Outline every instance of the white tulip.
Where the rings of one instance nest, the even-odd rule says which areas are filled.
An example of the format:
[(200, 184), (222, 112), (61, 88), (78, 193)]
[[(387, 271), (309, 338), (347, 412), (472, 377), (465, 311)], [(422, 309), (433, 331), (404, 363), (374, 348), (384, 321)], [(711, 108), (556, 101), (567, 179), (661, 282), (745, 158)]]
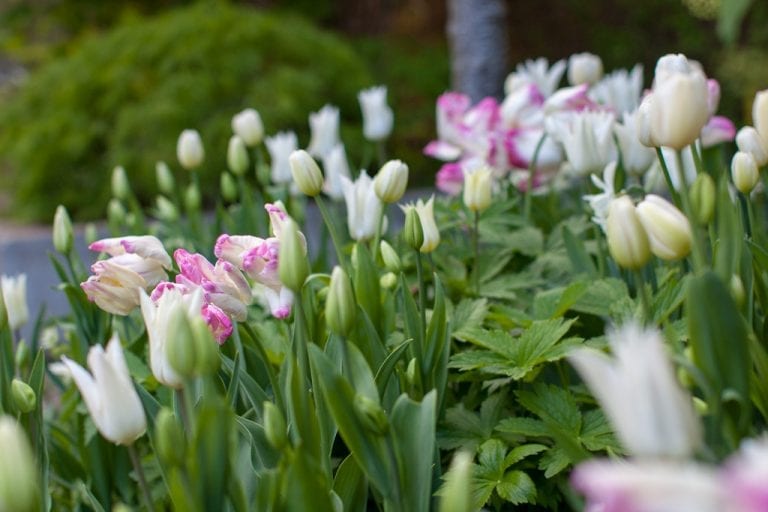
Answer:
[(196, 130), (190, 129), (186, 129), (180, 135), (177, 144), (177, 157), (179, 162), (185, 169), (190, 170), (197, 168), (203, 163), (204, 157), (204, 150), (200, 134)]
[(329, 152), (340, 142), (339, 131), (339, 109), (331, 105), (325, 105), (322, 109), (309, 115), (309, 121), (311, 134), (310, 141), (306, 151), (315, 157), (321, 158)]
[(293, 179), (289, 159), (290, 155), (298, 148), (298, 140), (297, 135), (293, 132), (280, 132), (271, 137), (266, 137), (265, 144), (269, 153), (271, 162), (271, 179), (274, 184), (286, 184), (291, 183)]
[(383, 204), (376, 194), (372, 180), (364, 170), (354, 182), (345, 177), (341, 177), (342, 187), (347, 208), (348, 225), (350, 236), (357, 241), (369, 240), (375, 236), (378, 222), (383, 208)]
[(264, 128), (262, 120), (258, 112), (252, 108), (248, 108), (233, 116), (231, 123), (232, 131), (237, 135), (242, 138), (246, 145), (251, 146), (256, 146), (262, 141), (264, 134)]
[(29, 316), (26, 293), (26, 274), (23, 273), (13, 277), (3, 275), (0, 278), (0, 285), (3, 301), (11, 330), (15, 330), (19, 329), (27, 323)]
[(358, 93), (358, 98), (361, 108), (363, 116), (363, 133), (365, 138), (372, 141), (380, 141), (386, 139), (391, 134), (393, 126), (394, 116), (392, 109), (387, 104), (387, 89), (384, 85), (363, 90)]

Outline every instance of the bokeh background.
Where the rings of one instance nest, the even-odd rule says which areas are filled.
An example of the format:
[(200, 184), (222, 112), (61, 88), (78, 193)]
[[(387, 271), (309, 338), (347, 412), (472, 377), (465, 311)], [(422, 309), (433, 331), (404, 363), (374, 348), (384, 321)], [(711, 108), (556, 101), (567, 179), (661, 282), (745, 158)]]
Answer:
[[(243, 1), (109, 0), (2, 0), (0, 10), (0, 217), (20, 222), (50, 222), (57, 204), (64, 204), (78, 221), (104, 217), (112, 167), (123, 164), (140, 199), (152, 203), (156, 162), (162, 160), (175, 167), (175, 141), (182, 128), (197, 128), (206, 144), (206, 190), (215, 196), (219, 173), (223, 169), (231, 115), (248, 106), (260, 110), (268, 135), (283, 130), (297, 131), (301, 145), (308, 143), (308, 114), (331, 102), (341, 108), (343, 137), (351, 162), (360, 161), (363, 148), (357, 90), (386, 83), (397, 120), (388, 153), (409, 163), (415, 184), (430, 185), (439, 164), (421, 154), (421, 149), (434, 135), (435, 98), (452, 87), (451, 42), (446, 29), (455, 4), (466, 0), (259, 0)], [(681, 52), (700, 61), (708, 75), (719, 79), (723, 92), (720, 111), (740, 125), (748, 122), (753, 93), (768, 86), (768, 2), (763, 0), (507, 0), (503, 3), (503, 48), (494, 56), (508, 73), (522, 60), (543, 56), (553, 61), (585, 50), (602, 56), (606, 71), (643, 64), (647, 86), (657, 57), (670, 52)]]

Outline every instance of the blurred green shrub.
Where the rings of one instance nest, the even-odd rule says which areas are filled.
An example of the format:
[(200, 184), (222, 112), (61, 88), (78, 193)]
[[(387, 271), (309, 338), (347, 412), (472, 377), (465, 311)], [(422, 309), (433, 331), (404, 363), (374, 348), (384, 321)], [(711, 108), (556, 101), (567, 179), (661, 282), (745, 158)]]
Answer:
[(139, 196), (148, 201), (154, 192), (154, 165), (160, 159), (176, 167), (175, 142), (182, 128), (196, 128), (201, 132), (206, 148), (204, 190), (215, 190), (220, 170), (224, 169), (231, 116), (249, 105), (260, 111), (268, 134), (287, 129), (297, 130), (301, 146), (308, 140), (307, 114), (328, 102), (339, 106), (342, 116), (342, 132), (350, 157), (355, 159), (360, 143), (360, 113), (356, 95), (360, 88), (372, 85), (367, 68), (348, 45), (295, 16), (270, 14), (219, 3), (201, 3), (147, 20), (138, 20), (101, 36), (87, 39), (64, 58), (52, 62), (39, 69), (13, 96), (0, 106), (0, 150), (13, 192), (14, 217), (49, 221), (57, 204), (62, 203), (79, 219), (103, 216), (112, 166), (124, 165)]

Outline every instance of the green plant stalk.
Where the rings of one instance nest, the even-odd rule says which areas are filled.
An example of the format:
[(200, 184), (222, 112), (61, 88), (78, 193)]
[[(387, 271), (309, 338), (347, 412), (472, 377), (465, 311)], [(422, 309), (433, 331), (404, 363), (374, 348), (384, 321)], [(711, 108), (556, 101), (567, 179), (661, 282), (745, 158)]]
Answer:
[(339, 265), (346, 270), (348, 270), (344, 256), (338, 233), (337, 233), (327, 206), (323, 198), (319, 195), (314, 198), (329, 232), (333, 243)]
[(148, 510), (154, 512), (154, 505), (148, 485), (137, 453), (134, 444), (129, 444), (127, 448), (130, 458), (136, 472), (142, 497)]
[(479, 221), (480, 215), (479, 211), (475, 211), (474, 214), (473, 242), (474, 260), (473, 278), (475, 295), (480, 296), (480, 264), (479, 241), (480, 234), (479, 231)]
[(594, 234), (594, 238), (597, 249), (597, 254), (598, 272), (600, 277), (605, 277), (606, 273), (606, 265), (607, 257), (604, 244), (604, 236), (601, 229), (593, 221), (591, 228)]
[(752, 225), (751, 204), (748, 197), (744, 193), (740, 192), (738, 194), (741, 212), (744, 225), (745, 234), (748, 239), (752, 239)]
[(633, 273), (636, 289), (636, 293), (640, 296), (642, 308), (642, 323), (649, 326), (652, 322), (652, 313), (650, 297), (646, 286), (645, 285), (645, 279), (642, 272), (642, 269), (635, 269)]
[(674, 204), (679, 208), (681, 207), (681, 200), (679, 195), (673, 184), (671, 177), (662, 152), (660, 147), (656, 147), (655, 150), (662, 169), (665, 180)]
[[(421, 253), (418, 249), (415, 249), (416, 255), (417, 278), (419, 283), (419, 306), (421, 318), (421, 329), (426, 337), (427, 324), (426, 323), (426, 286), (424, 280), (424, 275), (422, 258)], [(421, 360), (417, 363), (421, 364)]]
[(533, 156), (529, 166), (529, 173), (527, 182), (527, 186), (524, 198), (524, 217), (526, 221), (530, 221), (532, 203), (533, 185), (539, 153), (547, 136), (545, 131), (539, 139), (535, 148)]
[(191, 417), (190, 415), (191, 409), (188, 399), (188, 394), (185, 390), (186, 384), (185, 382), (185, 386), (174, 390), (174, 394), (178, 405), (178, 412), (187, 435), (191, 435), (193, 431), (193, 427)]
[(273, 393), (275, 404), (281, 412), (285, 413), (285, 410), (278, 382), (277, 376), (274, 369), (269, 360), (265, 349), (260, 339), (248, 322), (242, 322), (241, 324), (253, 342), (254, 346), (263, 362), (267, 372), (267, 376), (273, 391)]
[(382, 234), (383, 228), (383, 222), (385, 215), (385, 209), (389, 205), (382, 203), (382, 207), (378, 218), (376, 227), (375, 236), (371, 248), (371, 252), (374, 262), (374, 263), (380, 260), (379, 251), (379, 246)]
[(676, 150), (675, 155), (678, 167), (682, 171), (680, 172), (681, 186), (680, 188), (681, 192), (680, 196), (683, 211), (691, 223), (692, 241), (692, 256), (694, 272), (698, 273), (704, 270), (706, 266), (706, 258), (701, 239), (698, 227), (694, 221), (695, 217), (692, 210), (688, 186), (685, 179), (683, 170), (682, 154), (681, 150)]

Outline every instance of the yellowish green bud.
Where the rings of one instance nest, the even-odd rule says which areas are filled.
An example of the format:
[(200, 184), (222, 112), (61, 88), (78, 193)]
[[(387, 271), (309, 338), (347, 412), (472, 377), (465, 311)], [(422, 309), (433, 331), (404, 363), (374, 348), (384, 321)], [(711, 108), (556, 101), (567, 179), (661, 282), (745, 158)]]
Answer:
[(731, 163), (731, 175), (735, 188), (744, 194), (750, 194), (757, 184), (759, 180), (759, 172), (757, 164), (752, 154), (747, 152), (739, 151), (734, 154)]
[(289, 157), (289, 161), (293, 178), (299, 190), (304, 194), (311, 197), (317, 196), (322, 190), (324, 179), (319, 167), (313, 158), (304, 150), (294, 150)]
[(225, 201), (229, 202), (233, 202), (237, 200), (238, 194), (237, 189), (237, 185), (232, 175), (227, 172), (222, 172), (220, 180), (220, 184), (221, 194)]
[(192, 170), (198, 167), (203, 163), (205, 154), (200, 134), (196, 130), (190, 129), (186, 129), (181, 133), (177, 143), (177, 156), (178, 160), (183, 167), (188, 170)]
[(729, 284), (729, 288), (731, 295), (735, 301), (738, 307), (740, 307), (744, 305), (746, 297), (744, 286), (742, 281), (739, 275), (733, 274), (731, 277)]
[(56, 210), (53, 223), (53, 243), (55, 250), (64, 255), (68, 255), (71, 250), (73, 245), (73, 230), (71, 220), (66, 209), (63, 205), (59, 205)]
[(385, 289), (390, 289), (396, 286), (398, 278), (393, 272), (388, 272), (381, 276), (380, 281), (380, 286)]
[(165, 465), (172, 467), (177, 467), (183, 465), (185, 456), (185, 450), (186, 444), (182, 428), (174, 414), (170, 409), (163, 407), (159, 411), (155, 419), (155, 446), (158, 457)]
[(409, 362), (406, 368), (406, 380), (410, 385), (414, 385), (416, 382), (416, 371), (417, 363), (416, 358), (412, 358)]
[(330, 331), (340, 336), (347, 336), (354, 326), (357, 307), (350, 279), (346, 272), (340, 266), (336, 266), (332, 272), (328, 295), (326, 300), (325, 311), (326, 323)]
[(192, 183), (186, 189), (184, 197), (184, 204), (187, 211), (199, 211), (201, 204), (201, 198), (200, 191), (196, 184)]
[(14, 418), (7, 416), (0, 416), (0, 477), (0, 511), (29, 512), (39, 510), (40, 487), (38, 481), (38, 473), (32, 451), (24, 431)]
[(415, 207), (408, 207), (406, 210), (405, 220), (403, 230), (403, 238), (407, 245), (416, 250), (420, 250), (424, 241), (424, 235), (421, 221), (418, 213)]
[(373, 433), (381, 436), (386, 435), (389, 429), (389, 423), (385, 412), (379, 404), (366, 396), (361, 394), (356, 394), (354, 400), (354, 406), (357, 416), (365, 428)]
[(174, 177), (169, 167), (165, 162), (161, 161), (157, 162), (155, 167), (156, 175), (156, 181), (159, 189), (163, 194), (172, 195), (176, 189), (176, 185)]
[(487, 165), (469, 172), (464, 172), (464, 184), (463, 199), (464, 203), (470, 211), (477, 212), (481, 212), (488, 208), (491, 204), (492, 198), (492, 171)]
[(112, 193), (114, 197), (123, 201), (127, 200), (131, 196), (131, 191), (128, 179), (125, 170), (122, 166), (118, 166), (113, 169), (111, 177), (111, 183)]
[(707, 225), (712, 219), (714, 214), (716, 195), (716, 186), (714, 181), (710, 175), (706, 173), (700, 173), (692, 184), (690, 197), (692, 210), (696, 222), (701, 225)]
[(11, 386), (13, 401), (18, 411), (22, 413), (28, 413), (33, 411), (36, 406), (36, 395), (33, 389), (26, 383), (16, 378), (12, 380)]
[(246, 145), (242, 138), (237, 135), (233, 135), (229, 140), (227, 155), (227, 163), (229, 168), (232, 173), (238, 176), (244, 175), (248, 169), (249, 165), (249, 159)]
[(471, 454), (465, 451), (460, 451), (455, 454), (449, 470), (446, 476), (446, 483), (441, 494), (439, 512), (473, 512), (472, 487), (472, 458)]
[(306, 279), (309, 274), (309, 267), (304, 242), (297, 225), (295, 221), (287, 216), (282, 226), (279, 239), (280, 243), (278, 270), (280, 281), (287, 287), (294, 292), (298, 294), (301, 290)]
[(118, 199), (114, 198), (109, 201), (107, 209), (107, 217), (109, 222), (115, 224), (119, 225), (124, 223), (127, 212), (121, 201)]
[(380, 253), (385, 267), (389, 272), (397, 273), (401, 270), (402, 266), (401, 260), (392, 246), (383, 239), (380, 244)]
[(196, 371), (196, 347), (194, 341), (194, 334), (189, 323), (189, 317), (185, 312), (182, 305), (178, 303), (169, 313), (169, 326), (168, 333), (172, 333), (167, 340), (165, 349), (166, 353), (166, 357), (172, 369), (180, 376), (186, 378), (192, 377)]
[(167, 197), (161, 195), (156, 197), (156, 214), (159, 219), (168, 222), (173, 222), (179, 219), (179, 212), (177, 208)]
[(660, 196), (650, 194), (637, 206), (636, 213), (647, 234), (652, 253), (663, 260), (674, 261), (684, 258), (690, 253), (692, 245), (692, 228), (686, 216), (672, 204)]
[(266, 437), (269, 443), (277, 450), (283, 449), (288, 443), (286, 422), (280, 410), (271, 402), (264, 402), (263, 406), (264, 422), (264, 428)]
[(99, 235), (97, 226), (92, 222), (85, 223), (84, 232), (84, 238), (87, 246), (94, 242), (101, 238)]
[(407, 186), (409, 169), (407, 165), (399, 160), (390, 160), (381, 168), (374, 178), (373, 183), (375, 193), (380, 200), (386, 204), (397, 202), (401, 199), (405, 192)]
[(197, 316), (190, 321), (193, 334), (196, 370), (199, 375), (209, 376), (213, 375), (219, 370), (221, 362), (219, 347), (214, 337), (205, 321), (202, 317)]
[(248, 146), (256, 146), (262, 141), (264, 134), (264, 126), (258, 111), (252, 108), (248, 108), (232, 117), (231, 126), (234, 133), (241, 137)]
[(606, 224), (606, 236), (610, 253), (619, 266), (630, 269), (640, 269), (649, 261), (651, 254), (648, 236), (640, 221), (635, 207), (631, 199), (625, 195), (611, 201), (609, 206)]

